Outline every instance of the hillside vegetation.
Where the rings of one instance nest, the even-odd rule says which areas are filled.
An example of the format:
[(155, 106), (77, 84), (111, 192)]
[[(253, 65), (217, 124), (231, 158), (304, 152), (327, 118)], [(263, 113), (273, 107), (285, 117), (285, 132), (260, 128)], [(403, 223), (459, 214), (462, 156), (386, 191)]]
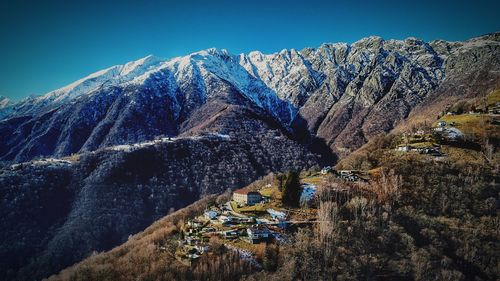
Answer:
[[(476, 100), (466, 105), (462, 102), (452, 105), (453, 114), (443, 114), (430, 122), (374, 137), (364, 146), (340, 161), (336, 166), (336, 170), (349, 169), (367, 175), (366, 180), (347, 182), (332, 174), (325, 175), (312, 171), (301, 172), (301, 182), (318, 186), (313, 203), (297, 207), (315, 211), (316, 222), (292, 227), (287, 230), (290, 239), (250, 247), (261, 266), (256, 266), (238, 258), (218, 240), (211, 240), (211, 246), (214, 250), (192, 266), (181, 264), (172, 258), (182, 225), (181, 221), (198, 216), (214, 197), (207, 198), (161, 220), (112, 251), (96, 255), (50, 278), (54, 280), (258, 280), (496, 280), (500, 276), (499, 185), (500, 152), (498, 148), (498, 123), (495, 116), (484, 112), (470, 113), (459, 108), (478, 105)], [(278, 174), (272, 182), (273, 175), (249, 185), (249, 189), (258, 190), (272, 199), (284, 200), (279, 187), (293, 177)], [(220, 201), (228, 200), (229, 193), (216, 199)], [(452, 136), (446, 134), (447, 130), (458, 133)], [(402, 151), (401, 147), (412, 147)], [(167, 249), (159, 252), (158, 247)]]
[(252, 266), (247, 262), (241, 259), (239, 255), (226, 249), (215, 241), (211, 244), (214, 249), (218, 249), (217, 255), (205, 256), (192, 268), (183, 264), (175, 259), (175, 252), (182, 225), (188, 219), (200, 214), (212, 203), (228, 201), (227, 194), (219, 196), (208, 196), (187, 207), (182, 209), (159, 220), (142, 232), (129, 237), (128, 241), (108, 252), (94, 255), (72, 267), (63, 271), (56, 276), (52, 276), (49, 280), (237, 280), (244, 274), (252, 272)]
[[(242, 134), (244, 138), (209, 135), (201, 137), (180, 139), (143, 146), (122, 146), (79, 155), (74, 162), (58, 159), (42, 160), (3, 166), (0, 170), (1, 199), (0, 212), (2, 230), (0, 234), (0, 280), (29, 280), (45, 278), (86, 257), (95, 251), (105, 251), (126, 241), (129, 235), (137, 233), (173, 210), (177, 210), (194, 202), (204, 196), (244, 186), (272, 171), (309, 168), (318, 164), (318, 158), (276, 131), (266, 130), (262, 132), (255, 130), (256, 136)], [(249, 123), (239, 123), (241, 129)]]
[[(179, 264), (170, 258), (171, 253), (157, 251), (158, 245), (169, 245), (175, 241), (181, 214), (183, 219), (201, 212), (209, 198), (163, 219), (122, 245), (109, 252), (96, 255), (52, 277), (51, 280), (187, 280), (193, 279), (208, 280), (429, 280), (496, 280), (500, 273), (500, 254), (498, 207), (500, 189), (498, 185), (498, 164), (482, 160), (477, 162), (457, 161), (453, 158), (437, 159), (416, 153), (397, 153), (385, 147), (396, 141), (396, 136), (379, 137), (377, 142), (365, 147), (364, 152), (376, 168), (370, 171), (371, 179), (367, 182), (348, 183), (333, 176), (324, 176), (321, 181), (313, 177), (318, 186), (314, 203), (319, 223), (289, 230), (293, 233), (290, 241), (281, 243), (271, 242), (263, 250), (263, 264), (274, 265), (255, 268), (228, 254), (227, 250), (209, 256), (201, 262), (191, 267)], [(348, 165), (349, 158), (338, 165)], [(213, 247), (218, 247), (217, 241), (213, 241)]]
[[(490, 279), (498, 271), (482, 257), (495, 258), (485, 247), (496, 246), (491, 229), (492, 206), (498, 206), (498, 121), (495, 107), (500, 85), (500, 33), (493, 33), (462, 42), (424, 41), (414, 38), (387, 40), (377, 37), (364, 38), (352, 44), (334, 43), (301, 50), (286, 50), (270, 55), (259, 53), (233, 55), (224, 50), (209, 49), (169, 60), (145, 58), (124, 76), (121, 70), (126, 66), (117, 66), (78, 81), (74, 85), (41, 96), (23, 100), (9, 108), (0, 121), (0, 162), (0, 185), (2, 229), (0, 243), (0, 280), (30, 280), (48, 277), (96, 252), (108, 251), (157, 220), (206, 196), (242, 187), (269, 173), (319, 172), (319, 167), (337, 164), (336, 178), (313, 176), (308, 181), (334, 193), (305, 206), (297, 201), (298, 189), (270, 191), (272, 199), (281, 198), (292, 211), (307, 207), (325, 220), (324, 224), (307, 220), (305, 224), (288, 228), (286, 239), (257, 247), (257, 264), (243, 262), (219, 240), (211, 241), (213, 252), (191, 268), (169, 260), (170, 246), (182, 225), (174, 221), (155, 230), (163, 240), (157, 243), (141, 236), (137, 242), (142, 245), (122, 259), (119, 251), (112, 256), (100, 254), (70, 269), (57, 278), (99, 280), (203, 279), (228, 280), (251, 278), (314, 279), (388, 279), (426, 279), (417, 273), (418, 263), (407, 258), (422, 248), (432, 270), (422, 266), (421, 273), (442, 270), (436, 259), (446, 257), (447, 268), (453, 275), (448, 279), (473, 278)], [(480, 246), (461, 249), (469, 239), (461, 235), (434, 238), (450, 231), (423, 224), (441, 217), (458, 225), (457, 219), (471, 229), (485, 229)], [(264, 213), (262, 206), (239, 211), (255, 214)], [(452, 118), (443, 125), (433, 128), (440, 118)], [(287, 186), (297, 186), (297, 177), (293, 178)], [(448, 213), (462, 207), (460, 215)], [(308, 251), (329, 250), (323, 254)], [(412, 220), (410, 228), (403, 224)]]

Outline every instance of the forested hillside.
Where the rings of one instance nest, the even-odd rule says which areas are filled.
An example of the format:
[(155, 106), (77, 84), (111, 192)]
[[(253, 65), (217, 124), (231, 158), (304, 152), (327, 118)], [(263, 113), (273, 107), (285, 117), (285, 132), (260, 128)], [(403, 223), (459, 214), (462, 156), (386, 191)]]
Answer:
[[(256, 268), (235, 257), (216, 240), (211, 241), (211, 246), (219, 251), (203, 258), (197, 264), (190, 266), (183, 265), (173, 258), (176, 242), (181, 232), (179, 221), (189, 219), (202, 212), (213, 198), (208, 198), (162, 219), (124, 244), (108, 252), (91, 257), (51, 278), (51, 280), (93, 280), (97, 279), (148, 280), (189, 280), (194, 279), (217, 280), (332, 280), (496, 280), (499, 275), (500, 249), (498, 226), (498, 210), (499, 194), (498, 157), (492, 162), (484, 157), (475, 162), (459, 161), (451, 156), (438, 157), (413, 152), (403, 153), (394, 150), (396, 135), (380, 136), (360, 151), (377, 167), (368, 171), (371, 176), (368, 182), (346, 182), (334, 176), (326, 176), (319, 186), (313, 206), (317, 211), (318, 223), (289, 230), (294, 234), (288, 242), (270, 242), (262, 250), (261, 257), (264, 267)], [(360, 161), (352, 159), (360, 156), (353, 155), (340, 162), (344, 167)], [(455, 147), (465, 155), (475, 155), (474, 150)], [(253, 186), (265, 185), (268, 181), (254, 183)], [(216, 200), (229, 200), (226, 195)], [(158, 250), (166, 244), (165, 250)]]

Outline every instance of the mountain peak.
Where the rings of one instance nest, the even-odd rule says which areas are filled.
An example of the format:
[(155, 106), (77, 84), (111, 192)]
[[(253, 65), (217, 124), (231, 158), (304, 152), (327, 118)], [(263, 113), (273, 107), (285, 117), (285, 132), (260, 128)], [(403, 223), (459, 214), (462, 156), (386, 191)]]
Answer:
[(0, 95), (0, 109), (1, 109), (11, 104), (13, 102), (8, 98)]
[[(112, 86), (140, 85), (154, 77), (170, 80), (166, 82), (172, 91), (179, 84), (183, 84), (182, 79), (201, 79), (200, 72), (213, 74), (218, 77), (235, 84), (238, 89), (252, 96), (266, 96), (272, 91), (282, 100), (298, 105), (304, 97), (298, 98), (304, 92), (322, 85), (322, 71), (338, 69), (339, 65), (343, 67), (342, 79), (353, 76), (372, 62), (381, 47), (387, 51), (378, 59), (383, 59), (384, 54), (393, 54), (400, 57), (404, 57), (416, 63), (423, 62), (422, 66), (430, 71), (428, 77), (442, 77), (440, 67), (442, 60), (451, 53), (460, 49), (480, 47), (484, 44), (494, 44), (499, 34), (491, 34), (461, 42), (435, 41), (428, 43), (413, 37), (409, 37), (403, 40), (385, 40), (379, 36), (371, 36), (363, 38), (351, 44), (343, 43), (325, 43), (316, 48), (305, 48), (299, 52), (294, 49), (286, 49), (270, 54), (264, 54), (257, 50), (246, 54), (234, 55), (225, 49), (210, 48), (179, 57), (164, 59), (151, 55), (120, 65), (116, 65), (93, 73), (66, 86), (38, 97), (21, 101), (23, 113), (38, 111), (48, 106), (52, 108), (60, 104), (83, 95), (91, 94), (101, 89)], [(312, 71), (305, 61), (327, 68)], [(441, 58), (435, 64), (431, 63), (436, 52)], [(265, 94), (250, 93), (260, 88)], [(290, 88), (297, 89), (291, 92)]]
[(206, 56), (210, 55), (215, 56), (232, 56), (232, 54), (226, 49), (218, 49), (214, 47), (203, 50), (202, 50), (192, 53), (189, 55), (187, 56), (195, 56), (197, 55), (202, 56)]
[(164, 60), (159, 58), (152, 55), (149, 55), (145, 57), (128, 63), (127, 63), (121, 68), (120, 75), (125, 75), (129, 74), (135, 70), (142, 67), (143, 68), (151, 66), (160, 62)]

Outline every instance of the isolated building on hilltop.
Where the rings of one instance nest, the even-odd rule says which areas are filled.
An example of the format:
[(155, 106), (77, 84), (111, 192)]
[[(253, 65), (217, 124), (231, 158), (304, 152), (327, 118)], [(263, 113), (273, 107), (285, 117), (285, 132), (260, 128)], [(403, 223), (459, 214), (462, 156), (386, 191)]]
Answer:
[(238, 203), (241, 204), (252, 205), (258, 203), (262, 201), (262, 196), (259, 192), (251, 191), (250, 191), (246, 189), (239, 189), (234, 191), (233, 196), (233, 200)]

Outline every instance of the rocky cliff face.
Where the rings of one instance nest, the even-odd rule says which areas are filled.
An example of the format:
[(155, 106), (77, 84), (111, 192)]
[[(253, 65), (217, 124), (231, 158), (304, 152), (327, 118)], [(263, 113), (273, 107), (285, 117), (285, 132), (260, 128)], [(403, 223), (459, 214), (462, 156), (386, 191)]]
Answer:
[(317, 48), (307, 48), (300, 51), (286, 50), (270, 55), (254, 52), (247, 54), (233, 55), (224, 50), (211, 49), (168, 60), (162, 60), (151, 56), (120, 66), (115, 66), (91, 75), (63, 88), (36, 98), (30, 98), (2, 109), (7, 118), (0, 123), (2, 149), (0, 157), (5, 160), (23, 161), (42, 155), (62, 156), (78, 152), (89, 151), (110, 145), (131, 143), (147, 140), (162, 134), (174, 136), (183, 133), (184, 123), (193, 123), (190, 119), (201, 107), (214, 101), (257, 108), (264, 114), (272, 117), (298, 139), (308, 142), (319, 138), (335, 152), (344, 154), (357, 148), (375, 134), (390, 130), (410, 113), (412, 109), (423, 102), (431, 101), (436, 97), (432, 94), (444, 81), (465, 79), (464, 74), (487, 70), (493, 79), (498, 79), (500, 35), (492, 34), (462, 42), (433, 41), (426, 42), (413, 38), (402, 40), (385, 40), (379, 37), (369, 37), (349, 45), (344, 43), (324, 44)]

